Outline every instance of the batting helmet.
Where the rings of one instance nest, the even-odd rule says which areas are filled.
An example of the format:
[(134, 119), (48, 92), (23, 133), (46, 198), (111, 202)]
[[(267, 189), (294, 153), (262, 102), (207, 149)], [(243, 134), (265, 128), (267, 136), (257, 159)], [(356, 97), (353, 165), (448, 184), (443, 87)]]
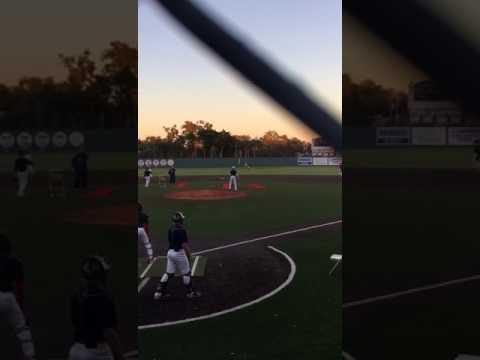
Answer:
[(178, 211), (173, 215), (172, 220), (175, 223), (183, 223), (185, 217), (183, 213), (179, 211)]
[(86, 258), (83, 262), (81, 268), (82, 276), (87, 280), (106, 280), (106, 275), (110, 267), (103, 257), (95, 255)]

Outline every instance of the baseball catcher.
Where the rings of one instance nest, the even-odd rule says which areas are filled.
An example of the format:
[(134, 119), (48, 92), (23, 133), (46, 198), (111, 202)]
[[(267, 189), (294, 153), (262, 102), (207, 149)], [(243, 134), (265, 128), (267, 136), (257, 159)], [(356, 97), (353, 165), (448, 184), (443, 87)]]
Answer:
[(12, 247), (8, 238), (4, 235), (0, 235), (0, 318), (6, 320), (14, 331), (17, 338), (21, 346), (25, 359), (31, 360), (35, 358), (35, 349), (30, 330), (26, 322), (24, 314), (22, 309), (23, 305), (23, 266), (21, 262), (12, 256)]
[(172, 218), (172, 226), (169, 228), (168, 233), (169, 249), (167, 253), (167, 259), (166, 272), (162, 277), (157, 287), (157, 290), (154, 295), (154, 299), (157, 300), (170, 296), (166, 291), (169, 280), (174, 276), (176, 272), (180, 273), (184, 284), (187, 290), (187, 298), (193, 298), (201, 296), (201, 294), (193, 289), (190, 264), (191, 262), (191, 252), (188, 243), (187, 233), (184, 226), (184, 222), (185, 216), (180, 212), (176, 212)]
[(116, 330), (117, 324), (116, 311), (114, 303), (107, 291), (107, 274), (110, 267), (102, 257), (98, 256), (90, 256), (85, 259), (81, 266), (82, 285), (78, 292), (72, 297), (71, 308), (72, 320), (74, 328), (74, 343), (70, 349), (69, 360), (124, 360), (124, 358), (118, 334)]
[(142, 242), (146, 250), (149, 262), (153, 261), (153, 249), (149, 237), (149, 221), (148, 216), (143, 211), (143, 207), (139, 202), (138, 207), (138, 240)]

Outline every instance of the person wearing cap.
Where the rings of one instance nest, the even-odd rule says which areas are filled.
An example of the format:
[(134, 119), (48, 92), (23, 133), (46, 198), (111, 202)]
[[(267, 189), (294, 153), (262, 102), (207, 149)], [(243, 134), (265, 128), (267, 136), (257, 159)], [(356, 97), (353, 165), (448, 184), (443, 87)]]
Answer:
[(144, 171), (144, 176), (145, 186), (146, 188), (149, 187), (152, 177), (152, 175), (153, 173), (151, 168), (150, 167), (146, 167)]
[(176, 183), (176, 169), (174, 165), (172, 165), (169, 170), (168, 172), (169, 176), (169, 183), (173, 185)]
[(88, 164), (89, 156), (82, 147), (79, 152), (76, 153), (72, 159), (71, 163), (74, 177), (74, 188), (81, 188), (86, 189), (88, 186)]
[(17, 197), (24, 197), (29, 181), (30, 174), (33, 174), (33, 168), (34, 164), (31, 159), (30, 155), (21, 150), (18, 155), (18, 157), (15, 161), (14, 166), (14, 170), (16, 178), (15, 178), (18, 184)]
[(158, 300), (166, 298), (170, 296), (167, 292), (167, 286), (170, 279), (174, 277), (175, 273), (179, 273), (182, 277), (183, 283), (187, 291), (186, 298), (193, 298), (201, 296), (199, 292), (195, 291), (192, 284), (191, 267), (190, 265), (192, 256), (188, 241), (187, 233), (184, 224), (185, 217), (182, 212), (178, 211), (172, 216), (172, 225), (168, 231), (168, 236), (169, 248), (167, 252), (167, 261), (166, 270), (161, 279), (154, 294), (154, 299)]
[(235, 166), (232, 166), (231, 171), (230, 169), (229, 187), (228, 186), (229, 191), (232, 191), (232, 188), (234, 191), (238, 191), (238, 172)]
[(70, 349), (69, 356), (69, 360), (125, 360), (117, 331), (117, 319), (115, 305), (107, 290), (107, 274), (110, 268), (103, 257), (95, 256), (88, 256), (83, 262), (81, 266), (81, 270), (82, 284), (78, 292), (73, 295), (71, 302), (71, 314), (74, 331), (74, 342)]

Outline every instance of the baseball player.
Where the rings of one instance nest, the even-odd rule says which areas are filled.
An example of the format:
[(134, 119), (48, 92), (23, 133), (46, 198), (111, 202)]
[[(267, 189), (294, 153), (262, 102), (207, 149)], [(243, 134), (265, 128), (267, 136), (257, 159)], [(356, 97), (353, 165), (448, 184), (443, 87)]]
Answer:
[(166, 291), (169, 280), (174, 276), (176, 272), (181, 273), (183, 282), (187, 290), (187, 298), (193, 298), (201, 296), (201, 294), (193, 289), (190, 264), (191, 260), (191, 252), (188, 243), (188, 237), (183, 223), (184, 223), (185, 216), (180, 212), (176, 212), (172, 218), (172, 226), (169, 228), (168, 233), (169, 249), (167, 253), (167, 259), (166, 272), (162, 277), (153, 298), (157, 300), (170, 296)]
[(35, 349), (30, 330), (28, 326), (22, 309), (23, 305), (23, 266), (21, 262), (12, 256), (12, 247), (8, 238), (4, 235), (0, 235), (0, 318), (6, 320), (14, 331), (16, 336), (20, 343), (25, 359), (35, 359)]
[(175, 184), (176, 182), (176, 168), (173, 166), (172, 165), (168, 172), (169, 176), (169, 183), (171, 184)]
[(74, 175), (74, 188), (87, 188), (88, 184), (88, 160), (89, 158), (86, 152), (82, 150), (75, 155), (72, 159), (72, 167)]
[(144, 173), (145, 187), (149, 187), (151, 181), (152, 175), (152, 171), (149, 167), (145, 169)]
[(143, 207), (139, 202), (138, 207), (138, 240), (143, 243), (146, 250), (149, 262), (153, 261), (153, 251), (151, 243), (149, 237), (149, 221), (148, 216), (143, 211)]
[(233, 186), (234, 191), (238, 191), (238, 173), (235, 166), (232, 166), (231, 171), (230, 169), (229, 187), (229, 191), (231, 191)]
[(34, 164), (31, 160), (31, 157), (23, 151), (20, 151), (18, 157), (15, 161), (14, 167), (14, 171), (18, 184), (17, 197), (24, 197), (25, 193), (29, 180), (30, 175), (33, 173), (33, 168)]
[(81, 266), (81, 273), (83, 282), (81, 288), (73, 296), (71, 302), (71, 312), (74, 329), (74, 344), (70, 347), (69, 360), (124, 360), (122, 348), (116, 328), (117, 326), (116, 310), (113, 300), (107, 292), (107, 274), (110, 267), (101, 256), (90, 256), (84, 260)]

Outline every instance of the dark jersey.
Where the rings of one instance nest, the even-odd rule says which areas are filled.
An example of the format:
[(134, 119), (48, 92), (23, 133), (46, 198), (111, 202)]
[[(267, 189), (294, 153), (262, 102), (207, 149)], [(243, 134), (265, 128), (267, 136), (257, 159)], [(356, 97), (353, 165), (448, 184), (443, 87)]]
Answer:
[(171, 168), (168, 172), (168, 174), (172, 177), (174, 177), (176, 173), (176, 169), (175, 168)]
[(152, 175), (152, 171), (150, 169), (146, 169), (144, 172), (144, 177), (147, 177)]
[(237, 174), (237, 170), (236, 169), (232, 169), (230, 172), (231, 177), (232, 176), (236, 176)]
[(14, 292), (16, 289), (18, 283), (23, 281), (24, 274), (23, 265), (20, 261), (12, 257), (0, 257), (0, 292)]
[(138, 228), (142, 228), (143, 227), (148, 226), (148, 222), (149, 220), (148, 215), (147, 215), (144, 213), (139, 211), (138, 214)]
[(72, 296), (71, 309), (72, 322), (74, 327), (74, 341), (82, 343), (88, 348), (93, 348), (100, 343), (105, 342), (104, 334), (104, 330), (116, 328), (117, 324), (116, 312), (114, 304), (111, 298), (104, 292), (99, 291), (94, 293), (85, 293), (81, 292)]
[(186, 231), (184, 227), (180, 225), (172, 225), (168, 231), (169, 249), (174, 249), (172, 250), (178, 251), (182, 249), (183, 248), (183, 244), (188, 242), (188, 239)]
[(88, 156), (85, 152), (80, 152), (73, 157), (72, 161), (72, 165), (73, 169), (77, 172), (86, 172), (87, 170), (87, 166)]
[(22, 157), (18, 158), (17, 158), (15, 162), (14, 169), (15, 172), (24, 172), (27, 170), (28, 166), (33, 166), (34, 164), (32, 161), (26, 158)]

